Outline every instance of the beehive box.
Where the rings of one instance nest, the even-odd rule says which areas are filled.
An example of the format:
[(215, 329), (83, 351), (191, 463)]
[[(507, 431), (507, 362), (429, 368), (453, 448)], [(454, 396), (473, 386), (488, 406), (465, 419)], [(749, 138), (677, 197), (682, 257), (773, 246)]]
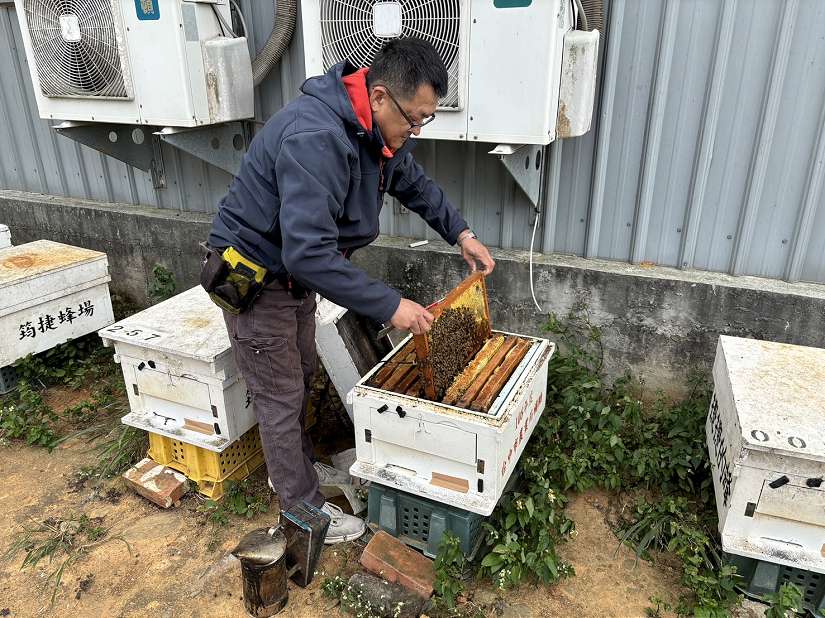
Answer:
[[(350, 470), (352, 475), (482, 515), (491, 514), (518, 460), (544, 409), (548, 364), (556, 345), (544, 339), (493, 331), (490, 341), (500, 345), (493, 355), (483, 348), (478, 354), (487, 359), (488, 369), (506, 366), (508, 352), (521, 354), (519, 362), (504, 376), (502, 372), (488, 371), (452, 395), (458, 398), (454, 403), (427, 400), (416, 395), (416, 376), (406, 373), (399, 378), (396, 370), (410, 364), (415, 356), (411, 337), (402, 342), (359, 382), (350, 395), (354, 410), (357, 460)], [(382, 372), (395, 377), (390, 385), (378, 377)], [(478, 369), (478, 355), (465, 370)], [(505, 354), (500, 354), (505, 344), (510, 346)]]
[(121, 364), (130, 404), (131, 412), (121, 419), (125, 424), (215, 452), (221, 452), (256, 424), (250, 397), (233, 358), (228, 335), (221, 310), (213, 304), (202, 287), (197, 286), (99, 331), (105, 345), (115, 347), (115, 360)]
[(27, 355), (42, 352), (67, 341), (95, 331), (113, 322), (113, 314), (108, 288), (109, 277), (107, 257), (104, 253), (45, 240), (0, 249), (0, 342), (0, 367), (8, 366)]
[(825, 445), (821, 429), (825, 422), (825, 350), (820, 349), (723, 336), (719, 339), (713, 371), (714, 392), (706, 424), (706, 434), (711, 463), (723, 549), (728, 553), (825, 574)]
[(11, 235), (8, 226), (0, 224), (0, 249), (4, 249), (12, 246)]
[(346, 400), (347, 394), (356, 384), (391, 348), (388, 341), (377, 340), (366, 329), (361, 317), (323, 298), (318, 296), (315, 316), (316, 320), (315, 340), (318, 356), (342, 401), (351, 421), (353, 417), (352, 406)]

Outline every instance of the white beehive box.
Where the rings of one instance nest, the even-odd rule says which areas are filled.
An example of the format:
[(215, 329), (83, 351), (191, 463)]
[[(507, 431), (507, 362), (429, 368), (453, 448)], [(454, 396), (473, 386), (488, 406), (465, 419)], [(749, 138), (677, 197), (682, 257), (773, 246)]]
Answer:
[(131, 412), (122, 418), (123, 423), (219, 453), (257, 423), (246, 386), (235, 364), (222, 312), (210, 299), (201, 286), (197, 286), (99, 331), (105, 345), (115, 347), (115, 360), (121, 364), (130, 404)]
[(363, 376), (371, 370), (390, 346), (389, 339), (384, 342), (373, 338), (371, 333), (364, 329), (357, 316), (319, 295), (317, 296), (315, 342), (318, 356), (342, 401), (350, 420), (354, 419), (352, 405), (346, 397)]
[(12, 246), (11, 235), (8, 226), (0, 224), (0, 249), (4, 249)]
[[(354, 408), (357, 460), (350, 470), (352, 475), (486, 516), (491, 514), (518, 460), (543, 411), (545, 403), (548, 364), (556, 345), (546, 340), (518, 335), (532, 342), (532, 346), (500, 392), (487, 414), (480, 412), (392, 392), (367, 385), (373, 374), (381, 368), (383, 362), (361, 380), (350, 395)], [(404, 347), (406, 339), (383, 360), (388, 360)], [(435, 474), (440, 483), (433, 484)]]
[(113, 322), (112, 306), (107, 285), (110, 279), (106, 254), (99, 252), (46, 240), (41, 240), (0, 250), (0, 342), (0, 367), (4, 367), (27, 355), (42, 352), (67, 341), (95, 331)]
[(821, 349), (723, 336), (719, 340), (713, 371), (715, 389), (707, 421), (706, 428), (723, 548), (726, 552), (825, 574), (825, 441), (821, 430), (825, 423), (825, 350)]

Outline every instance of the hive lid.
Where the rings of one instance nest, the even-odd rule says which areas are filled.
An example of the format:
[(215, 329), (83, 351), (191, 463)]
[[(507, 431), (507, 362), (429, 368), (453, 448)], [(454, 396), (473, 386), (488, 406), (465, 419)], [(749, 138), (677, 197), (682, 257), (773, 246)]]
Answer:
[(718, 386), (720, 380), (728, 380), (733, 398), (744, 443), (752, 448), (784, 451), (795, 456), (806, 456), (818, 459), (825, 458), (825, 443), (821, 438), (821, 429), (825, 422), (825, 349), (725, 336), (720, 336), (719, 346), (727, 368), (727, 377), (718, 375), (718, 366), (714, 372), (714, 379)]
[[(491, 333), (490, 315), (485, 281), (483, 273), (477, 272), (466, 278), (443, 299), (427, 308), (436, 317), (432, 325), (433, 329), (428, 335), (414, 335), (415, 350), (424, 394), (431, 399), (437, 399), (436, 375), (434, 373), (433, 360), (444, 351), (438, 348), (444, 344), (434, 339), (433, 335), (437, 332), (437, 325), (447, 310), (464, 308), (470, 311), (475, 320), (475, 332), (470, 335), (472, 339), (470, 347), (465, 355), (464, 365), (477, 354)], [(445, 380), (448, 385), (454, 375)]]
[(0, 249), (0, 316), (66, 295), (94, 284), (108, 281), (108, 266), (106, 253), (68, 245), (48, 240), (40, 240)]
[(202, 287), (199, 285), (97, 332), (102, 338), (134, 345), (147, 349), (208, 362), (213, 362), (230, 351), (230, 343), (221, 309), (216, 306)]

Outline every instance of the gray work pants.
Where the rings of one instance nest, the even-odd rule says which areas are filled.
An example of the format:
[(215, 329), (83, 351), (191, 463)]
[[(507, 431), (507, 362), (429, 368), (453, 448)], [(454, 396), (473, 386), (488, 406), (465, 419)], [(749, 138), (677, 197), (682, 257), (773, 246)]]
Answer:
[(324, 502), (313, 465), (314, 460), (312, 443), (304, 427), (309, 392), (316, 369), (315, 326), (315, 295), (311, 294), (305, 299), (296, 299), (276, 281), (264, 288), (250, 309), (238, 315), (223, 312), (236, 362), (251, 394), (253, 408), (257, 418), (268, 474), (279, 496), (281, 509), (286, 510), (302, 499), (320, 508)]

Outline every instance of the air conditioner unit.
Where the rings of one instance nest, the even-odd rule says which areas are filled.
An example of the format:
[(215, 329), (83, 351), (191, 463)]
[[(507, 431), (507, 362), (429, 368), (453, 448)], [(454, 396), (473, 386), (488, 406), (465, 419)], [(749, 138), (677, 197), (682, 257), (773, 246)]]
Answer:
[(229, 0), (14, 0), (40, 115), (46, 119), (190, 127), (252, 117), (254, 112), (251, 62), (245, 38), (232, 36)]
[[(319, 75), (341, 60), (348, 59), (357, 66), (369, 66), (378, 50), (389, 38), (413, 36), (431, 41), (441, 56), (449, 72), (449, 94), (440, 101), (436, 119), (420, 136), (430, 138), (516, 144), (547, 144), (559, 137), (572, 137), (589, 131), (595, 85), (598, 31), (580, 32), (574, 30), (574, 12), (572, 0), (346, 0), (302, 0), (302, 16), (307, 76)], [(560, 88), (569, 98), (562, 107), (561, 130), (557, 133)], [(577, 109), (569, 109), (575, 100)]]

